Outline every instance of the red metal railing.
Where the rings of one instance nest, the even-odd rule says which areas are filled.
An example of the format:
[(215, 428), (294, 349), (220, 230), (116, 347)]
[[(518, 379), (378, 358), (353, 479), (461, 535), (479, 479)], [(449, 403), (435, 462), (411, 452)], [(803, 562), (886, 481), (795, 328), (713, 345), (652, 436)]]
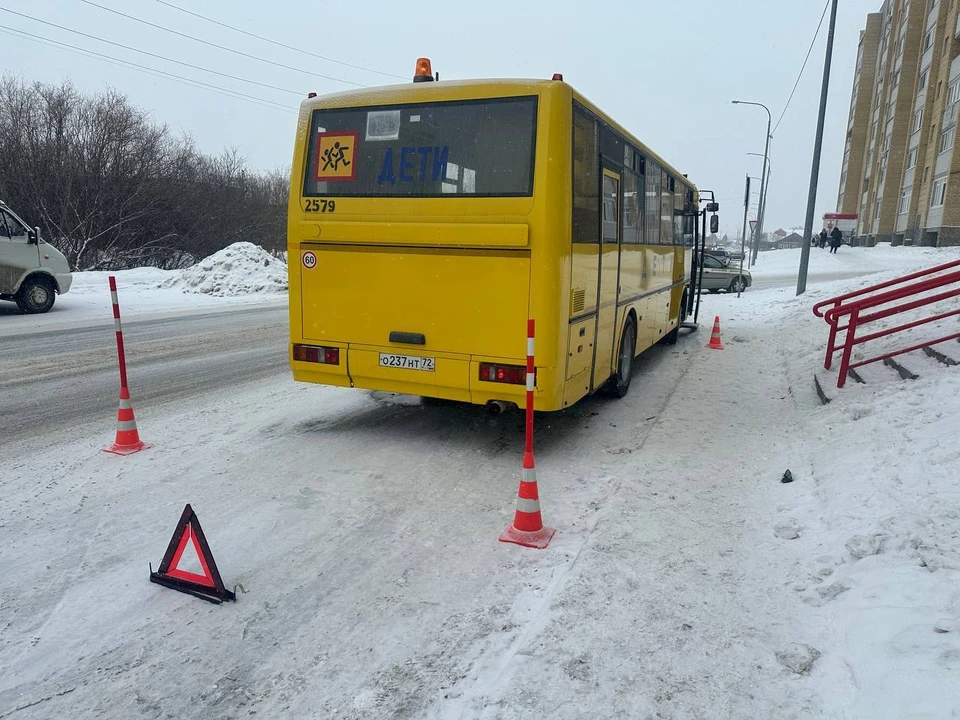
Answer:
[[(830, 329), (824, 365), (825, 369), (831, 369), (833, 356), (838, 351), (842, 352), (836, 387), (842, 388), (851, 369), (960, 337), (960, 332), (900, 349), (853, 363), (851, 357), (854, 346), (908, 329), (960, 314), (959, 308), (857, 337), (857, 330), (866, 324), (948, 299), (960, 297), (960, 268), (960, 259), (820, 302), (813, 307), (814, 314), (825, 319)], [(879, 306), (896, 302), (944, 287), (942, 292), (921, 297), (880, 309)], [(838, 343), (838, 336), (841, 331), (847, 332)], [(846, 318), (847, 325), (840, 324)]]

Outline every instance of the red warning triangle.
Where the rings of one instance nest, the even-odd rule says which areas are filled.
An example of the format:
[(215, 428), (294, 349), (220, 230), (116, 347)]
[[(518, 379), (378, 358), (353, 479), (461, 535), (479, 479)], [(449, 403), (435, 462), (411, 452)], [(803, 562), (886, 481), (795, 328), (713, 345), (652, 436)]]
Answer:
[[(209, 567), (201, 550), (198, 546), (196, 536), (192, 529), (192, 525), (188, 522), (183, 533), (178, 546), (166, 574), (171, 577), (198, 583), (213, 588), (217, 587), (211, 575)], [(184, 551), (188, 546), (188, 542), (199, 561), (203, 574), (199, 574), (179, 568), (181, 561), (185, 561)]]
[[(187, 503), (177, 525), (157, 572), (151, 570), (150, 581), (218, 603), (228, 600), (235, 600), (235, 594), (225, 588), (197, 517), (191, 506)], [(194, 566), (190, 562), (191, 557), (197, 557), (202, 574), (186, 569), (187, 566)]]

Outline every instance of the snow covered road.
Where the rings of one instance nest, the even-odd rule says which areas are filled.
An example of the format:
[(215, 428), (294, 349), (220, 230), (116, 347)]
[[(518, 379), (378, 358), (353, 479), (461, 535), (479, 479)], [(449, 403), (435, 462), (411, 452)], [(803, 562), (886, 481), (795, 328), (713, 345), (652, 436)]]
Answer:
[[(137, 409), (146, 410), (164, 402), (200, 396), (204, 393), (273, 374), (288, 375), (287, 355), (288, 325), (286, 305), (246, 306), (242, 312), (230, 311), (210, 312), (128, 321), (124, 325), (130, 382)], [(2, 339), (4, 352), (0, 358), (0, 417), (5, 418), (1, 445), (29, 435), (49, 435), (69, 426), (115, 412), (119, 384), (112, 318), (108, 314), (100, 326), (84, 326), (6, 335)]]
[[(698, 708), (770, 707), (766, 693), (751, 705), (741, 698), (758, 682), (778, 684), (770, 617), (782, 611), (781, 599), (747, 580), (750, 568), (765, 563), (755, 513), (783, 490), (764, 472), (739, 460), (737, 448), (769, 419), (746, 410), (760, 402), (787, 407), (790, 401), (776, 374), (740, 400), (718, 387), (704, 400), (703, 382), (732, 369), (736, 357), (703, 350), (704, 335), (693, 335), (673, 348), (656, 347), (639, 362), (634, 390), (625, 401), (591, 399), (566, 412), (541, 418), (536, 434), (545, 518), (561, 530), (547, 552), (497, 544), (498, 531), (512, 518), (522, 437), (518, 415), (492, 420), (476, 407), (424, 408), (414, 399), (296, 386), (285, 379), (259, 381), (173, 409), (138, 412), (142, 436), (157, 447), (127, 460), (96, 453), (105, 421), (68, 432), (53, 456), (39, 438), (4, 447), (14, 473), (0, 530), (6, 575), (20, 578), (19, 591), (2, 597), (4, 632), (0, 652), (10, 663), (0, 682), (0, 708), (7, 711), (49, 696), (15, 716), (40, 718), (82, 707), (92, 718), (194, 716), (233, 718), (252, 709), (267, 717), (576, 717), (598, 703), (629, 715), (669, 709), (707, 718)], [(158, 562), (182, 505), (189, 500), (199, 514), (228, 585), (240, 581), (248, 591), (235, 606), (213, 607), (146, 583), (146, 562)], [(709, 436), (718, 404), (757, 423), (733, 439)], [(782, 449), (769, 449), (762, 467), (780, 468)]]

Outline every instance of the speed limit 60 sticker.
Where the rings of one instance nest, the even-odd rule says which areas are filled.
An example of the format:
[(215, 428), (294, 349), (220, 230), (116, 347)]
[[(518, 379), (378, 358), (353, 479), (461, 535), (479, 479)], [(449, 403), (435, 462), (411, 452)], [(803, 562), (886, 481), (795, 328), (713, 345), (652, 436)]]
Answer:
[(317, 258), (314, 252), (310, 251), (307, 251), (302, 254), (302, 261), (304, 268), (311, 269), (315, 267), (317, 263)]

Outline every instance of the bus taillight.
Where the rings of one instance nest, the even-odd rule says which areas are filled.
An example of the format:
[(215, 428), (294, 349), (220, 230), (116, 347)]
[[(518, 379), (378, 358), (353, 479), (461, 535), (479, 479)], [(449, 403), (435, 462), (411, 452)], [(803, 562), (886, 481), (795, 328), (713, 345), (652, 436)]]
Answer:
[(480, 363), (480, 380), (490, 382), (524, 385), (526, 382), (526, 369), (524, 366), (506, 365), (502, 365), (491, 363)]
[(294, 344), (293, 349), (293, 359), (297, 361), (333, 365), (339, 365), (339, 349), (305, 345)]

